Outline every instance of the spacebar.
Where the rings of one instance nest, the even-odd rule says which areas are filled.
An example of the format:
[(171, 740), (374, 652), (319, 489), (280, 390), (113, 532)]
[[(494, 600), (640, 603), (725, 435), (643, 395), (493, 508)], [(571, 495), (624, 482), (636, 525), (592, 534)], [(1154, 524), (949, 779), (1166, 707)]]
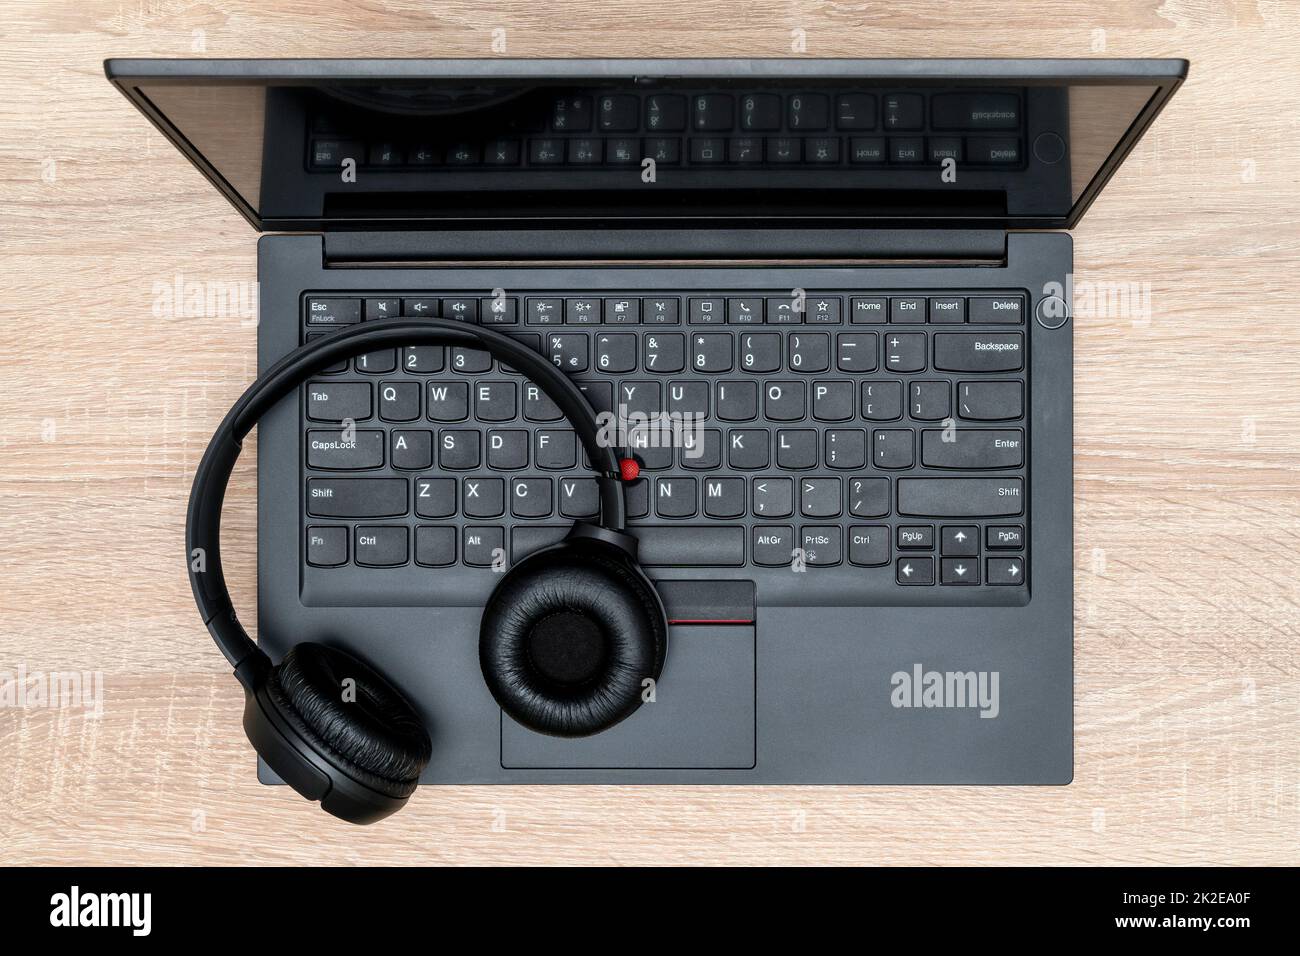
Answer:
[(638, 526), (630, 529), (639, 540), (639, 558), (641, 565), (649, 567), (667, 566), (688, 567), (715, 566), (742, 566), (744, 562), (744, 528), (734, 527), (684, 526)]

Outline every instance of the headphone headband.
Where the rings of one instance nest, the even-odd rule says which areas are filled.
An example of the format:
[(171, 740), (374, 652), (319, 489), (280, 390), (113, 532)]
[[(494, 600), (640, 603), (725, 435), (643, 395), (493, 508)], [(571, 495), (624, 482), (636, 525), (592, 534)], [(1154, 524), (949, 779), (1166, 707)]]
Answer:
[(559, 368), (522, 343), (493, 329), (440, 318), (374, 320), (330, 334), (287, 354), (250, 385), (232, 407), (212, 437), (196, 471), (189, 503), (186, 534), (189, 576), (197, 605), (210, 633), (243, 682), (248, 683), (247, 668), (269, 666), (267, 656), (254, 644), (234, 614), (220, 559), (220, 519), (226, 488), (246, 435), (273, 406), (309, 378), (338, 361), (382, 348), (418, 345), (466, 346), (481, 349), (530, 379), (556, 405), (575, 430), (597, 475), (601, 506), (599, 527), (619, 534), (624, 530), (626, 514), (618, 458), (613, 448), (601, 445), (595, 413), (579, 388)]

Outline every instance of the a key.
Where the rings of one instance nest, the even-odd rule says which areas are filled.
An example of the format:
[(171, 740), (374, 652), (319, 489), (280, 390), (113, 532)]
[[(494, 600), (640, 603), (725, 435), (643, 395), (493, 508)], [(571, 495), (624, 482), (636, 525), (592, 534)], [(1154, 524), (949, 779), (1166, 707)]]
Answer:
[(873, 94), (861, 93), (852, 93), (836, 96), (836, 118), (837, 128), (841, 130), (870, 130), (876, 127), (876, 102)]
[(674, 527), (646, 526), (635, 528), (633, 532), (639, 541), (638, 557), (642, 566), (671, 568), (720, 566), (737, 567), (744, 563), (744, 530), (742, 526), (679, 525)]
[(850, 304), (850, 320), (852, 324), (882, 324), (886, 322), (888, 315), (888, 305), (886, 297), (852, 297)]
[(348, 559), (348, 529), (344, 527), (334, 527), (315, 526), (306, 528), (306, 558), (309, 565), (320, 567), (336, 567), (345, 564)]
[(1024, 548), (1024, 530), (1022, 526), (1016, 525), (1005, 525), (1003, 526), (989, 526), (986, 530), (986, 546), (991, 549), (1007, 549), (1018, 550)]
[(804, 318), (804, 310), (806, 306), (806, 301), (791, 296), (769, 297), (766, 304), (769, 324), (782, 325), (802, 324)]
[(820, 421), (835, 422), (848, 421), (854, 417), (854, 385), (849, 381), (831, 382), (818, 381), (812, 385), (813, 405), (813, 417)]
[(482, 526), (465, 526), (462, 537), (462, 556), (465, 564), (474, 567), (492, 567), (495, 562), (504, 561), (505, 555), (504, 529), (500, 527)]
[(1020, 467), (1024, 462), (1024, 433), (1018, 429), (995, 430), (991, 429), (956, 428), (949, 434), (942, 430), (925, 430), (922, 434), (922, 464), (927, 467), (977, 470)]
[(838, 516), (842, 511), (841, 486), (841, 479), (837, 477), (829, 478), (805, 478), (800, 480), (800, 512), (804, 517), (825, 518)]
[(529, 297), (526, 301), (526, 324), (531, 325), (552, 325), (561, 324), (564, 316), (564, 309), (563, 298), (537, 298)]
[[(348, 368), (348, 359), (343, 359), (321, 369), (317, 374), (328, 375), (344, 373)], [(319, 340), (327, 334), (323, 332), (318, 332), (314, 333), (309, 333), (306, 337), (306, 341), (309, 343)]]
[(727, 299), (727, 321), (731, 324), (762, 324), (764, 320), (763, 298), (759, 297), (732, 297)]
[(877, 350), (878, 340), (876, 333), (842, 333), (837, 336), (837, 366), (840, 371), (849, 372), (871, 372), (876, 370), (878, 366)]
[(612, 297), (605, 300), (604, 319), (607, 324), (637, 324), (640, 320), (640, 314), (641, 300), (636, 298)]
[(420, 416), (420, 401), (421, 385), (417, 382), (383, 382), (379, 388), (379, 415), (381, 420), (389, 422), (407, 422), (417, 420)]
[(748, 421), (757, 417), (758, 383), (754, 381), (742, 380), (740, 381), (723, 381), (718, 384), (717, 418), (724, 421)]
[(703, 484), (703, 511), (706, 516), (723, 519), (741, 517), (745, 511), (745, 482), (742, 477), (706, 479)]
[(790, 370), (800, 372), (823, 372), (829, 368), (829, 334), (822, 332), (799, 332), (790, 334), (788, 344), (788, 365)]
[(602, 372), (619, 373), (633, 371), (636, 367), (636, 346), (637, 336), (633, 333), (611, 333), (596, 335), (596, 369)]
[(516, 383), (507, 381), (478, 382), (474, 387), (475, 401), (475, 413), (477, 420), (485, 422), (504, 422), (514, 420), (517, 412)]
[(841, 563), (842, 532), (839, 526), (805, 526), (801, 528), (800, 541), (804, 563), (810, 567), (831, 566)]
[(934, 535), (933, 526), (927, 525), (917, 525), (915, 526), (900, 526), (897, 530), (897, 544), (900, 549), (910, 549), (933, 550), (934, 544)]
[(970, 297), (969, 302), (969, 320), (971, 324), (1019, 324), (1023, 323), (1024, 301), (1023, 296), (1000, 296), (998, 297)]
[(308, 514), (315, 517), (353, 517), (360, 518), (399, 517), (408, 513), (406, 478), (383, 479), (379, 478), (312, 478), (307, 480), (306, 496)]
[(828, 127), (830, 113), (828, 96), (820, 93), (797, 93), (790, 96), (788, 102), (788, 122), (791, 130), (823, 130)]
[(807, 469), (817, 466), (818, 450), (818, 437), (815, 429), (789, 429), (778, 431), (776, 435), (777, 461), (778, 468), (793, 469)]
[(563, 418), (561, 411), (551, 398), (533, 383), (529, 382), (524, 385), (524, 418), (531, 422), (550, 422), (557, 421)]
[(451, 478), (419, 478), (415, 483), (415, 512), (418, 517), (427, 518), (443, 518), (455, 515), (457, 510), (457, 482)]
[(307, 302), (307, 324), (312, 326), (329, 325), (345, 325), (358, 323), (362, 320), (360, 300), (347, 298), (310, 298)]
[(878, 429), (873, 432), (873, 451), (872, 462), (875, 467), (886, 469), (899, 469), (912, 467), (914, 463), (914, 449), (913, 432), (909, 429)]
[(900, 333), (890, 332), (885, 337), (885, 351), (884, 370), (891, 372), (913, 372), (925, 370), (927, 364), (926, 351), (926, 333)]
[(912, 382), (909, 388), (909, 412), (913, 419), (927, 421), (938, 421), (948, 418), (951, 411), (949, 382)]
[(426, 430), (396, 430), (391, 433), (391, 449), (390, 458), (393, 468), (404, 470), (419, 470), (431, 468), (433, 459), (433, 433)]
[(416, 528), (415, 537), (415, 560), (418, 565), (429, 567), (445, 567), (454, 563), (456, 554), (456, 530), (451, 527), (437, 527), (425, 526)]
[(726, 372), (732, 370), (732, 337), (727, 333), (697, 333), (692, 335), (692, 368), (699, 372)]
[(730, 467), (741, 470), (751, 470), (767, 468), (770, 461), (769, 445), (771, 436), (766, 429), (733, 429), (728, 432), (728, 462)]
[(657, 415), (661, 410), (661, 387), (658, 381), (624, 381), (618, 386), (617, 395), (620, 415), (633, 416), (646, 416)]
[(1023, 413), (1023, 387), (1020, 381), (980, 381), (974, 382), (960, 382), (957, 387), (958, 403), (958, 415), (963, 419), (981, 421), (1010, 420), (1020, 418)]
[(480, 435), (478, 431), (469, 430), (443, 429), (439, 435), (439, 464), (441, 468), (449, 470), (466, 470), (480, 467)]
[(565, 430), (539, 430), (534, 437), (534, 461), (537, 467), (548, 470), (561, 470), (576, 467), (576, 437), (574, 432)]
[(859, 429), (832, 429), (825, 432), (824, 462), (829, 467), (839, 469), (860, 469), (866, 466), (866, 432)]
[(975, 526), (944, 526), (941, 530), (941, 554), (948, 557), (970, 557), (978, 554), (979, 548), (979, 529)]
[(934, 356), (935, 368), (947, 371), (968, 372), (1003, 372), (1020, 370), (1023, 366), (1023, 334), (1019, 332), (1003, 333), (935, 333)]
[(902, 416), (902, 383), (895, 381), (872, 381), (862, 383), (862, 417), (870, 421), (894, 421)]
[(711, 297), (693, 297), (688, 300), (689, 314), (689, 323), (693, 325), (702, 324), (722, 324), (725, 320), (725, 297)]
[(427, 391), (427, 417), (433, 422), (456, 422), (465, 420), (469, 413), (469, 384), (465, 382), (430, 382)]
[(404, 565), (408, 559), (408, 530), (404, 527), (382, 526), (375, 527), (357, 526), (355, 533), (355, 560), (358, 565), (372, 567), (390, 567)]
[(571, 518), (594, 518), (599, 512), (599, 492), (596, 480), (591, 478), (567, 478), (559, 481), (559, 511), (561, 516)]
[(686, 106), (684, 96), (660, 93), (647, 96), (645, 103), (645, 122), (648, 129), (655, 131), (680, 131), (685, 129), (686, 117)]
[(791, 564), (795, 545), (793, 528), (788, 525), (756, 525), (753, 529), (753, 540), (752, 555), (754, 563), (766, 567), (785, 567)]
[(781, 99), (780, 95), (759, 93), (742, 96), (740, 102), (740, 124), (742, 129), (753, 131), (772, 131), (781, 129)]
[(483, 325), (515, 325), (517, 321), (517, 298), (502, 296), (480, 297), (479, 306), (480, 320)]
[(470, 323), (476, 323), (478, 319), (478, 302), (477, 298), (457, 297), (443, 298), (442, 305), (442, 314), (444, 318), (462, 321)]
[(865, 477), (855, 477), (849, 481), (849, 512), (856, 517), (882, 517), (890, 514), (890, 482), (888, 478)]
[(806, 395), (804, 382), (794, 381), (778, 381), (767, 383), (764, 392), (764, 407), (765, 417), (774, 421), (797, 421), (805, 418), (806, 408)]
[(477, 374), (489, 371), (492, 365), (492, 359), (489, 353), (481, 350), (457, 347), (453, 347), (449, 351), (448, 365), (451, 370), (466, 374)]
[(504, 470), (515, 470), (525, 468), (528, 462), (529, 436), (527, 431), (522, 429), (489, 430), (487, 437), (487, 464), (489, 468)]
[(740, 336), (740, 368), (746, 372), (763, 373), (779, 370), (781, 363), (781, 334), (774, 333), (745, 333)]
[(467, 477), (462, 480), (462, 512), (468, 518), (487, 518), (498, 517), (504, 513), (504, 480), (499, 478), (473, 478)]
[(588, 367), (588, 338), (586, 334), (566, 333), (546, 335), (546, 345), (550, 361), (563, 371), (570, 373), (586, 371)]
[(600, 298), (582, 297), (584, 298), (569, 298), (565, 300), (565, 324), (601, 324), (602, 302)]
[(1023, 583), (1024, 577), (1024, 561), (1018, 557), (1001, 558), (986, 558), (986, 582), (990, 585), (1017, 585)]
[(765, 518), (777, 518), (790, 516), (793, 512), (793, 498), (794, 490), (793, 479), (786, 477), (754, 478), (752, 484), (753, 503), (752, 509), (755, 516)]
[(401, 312), (401, 300), (397, 298), (367, 298), (365, 302), (365, 320), (374, 320), (398, 316)]
[(426, 374), (442, 371), (444, 366), (444, 349), (440, 346), (412, 346), (404, 349), (403, 367), (406, 371), (415, 374)]
[(681, 436), (681, 454), (680, 459), (682, 467), (689, 469), (714, 471), (722, 466), (722, 437), (719, 429), (709, 429), (691, 428), (684, 430)]
[(524, 518), (536, 518), (549, 517), (552, 512), (551, 495), (552, 481), (548, 478), (523, 478), (514, 480), (511, 485), (510, 504), (512, 516)]
[(694, 477), (688, 478), (657, 478), (655, 488), (655, 511), (658, 516), (666, 518), (680, 518), (693, 517), (697, 511), (697, 482)]
[(932, 323), (941, 324), (963, 324), (966, 320), (966, 299), (959, 296), (951, 297), (930, 297), (929, 302), (929, 318)]
[(647, 324), (670, 325), (677, 325), (679, 321), (680, 300), (675, 297), (648, 297), (642, 300), (643, 321)]
[(977, 560), (959, 557), (957, 558), (942, 558), (940, 562), (941, 584), (946, 585), (979, 585), (979, 565)]
[(898, 514), (931, 517), (948, 517), (1013, 516), (1023, 512), (1023, 483), (1021, 478), (900, 478), (897, 483)]
[(908, 556), (898, 558), (896, 562), (896, 582), (901, 585), (934, 585), (934, 573), (933, 558), (928, 556)]
[(396, 349), (383, 349), (357, 356), (355, 360), (355, 367), (357, 372), (368, 374), (385, 374), (395, 371), (397, 364)]
[(860, 566), (882, 566), (889, 563), (891, 550), (888, 526), (853, 525), (849, 529), (849, 563)]
[(685, 366), (685, 337), (678, 333), (653, 333), (645, 336), (644, 343), (644, 367), (647, 372), (666, 374), (681, 372)]
[(709, 384), (705, 381), (673, 381), (668, 384), (667, 393), (667, 411), (671, 414), (681, 416), (694, 416), (707, 417), (709, 408)]
[(924, 324), (927, 317), (926, 299), (922, 297), (892, 297), (889, 301), (890, 312), (889, 321), (894, 324)]
[(371, 417), (371, 385), (367, 383), (312, 382), (307, 387), (307, 417), (313, 420), (338, 422), (349, 420), (359, 421)]
[(384, 434), (381, 430), (363, 429), (347, 430), (310, 430), (307, 435), (307, 466), (314, 469), (331, 470), (356, 470), (381, 467), (384, 459)]

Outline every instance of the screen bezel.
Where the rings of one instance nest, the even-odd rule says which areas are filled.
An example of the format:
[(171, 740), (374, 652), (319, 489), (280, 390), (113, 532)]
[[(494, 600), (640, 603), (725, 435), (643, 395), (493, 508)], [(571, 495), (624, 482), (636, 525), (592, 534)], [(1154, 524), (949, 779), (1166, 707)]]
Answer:
[(988, 218), (836, 221), (836, 226), (883, 227), (1066, 229), (1074, 227), (1186, 77), (1189, 62), (1181, 59), (798, 59), (794, 58), (714, 59), (113, 59), (104, 62), (106, 76), (259, 232), (321, 231), (333, 228), (419, 228), (439, 225), (439, 220), (383, 219), (373, 221), (263, 218), (140, 89), (140, 84), (163, 85), (203, 84), (285, 86), (348, 82), (455, 79), (607, 81), (634, 78), (777, 78), (930, 83), (955, 82), (974, 87), (1008, 85), (1033, 86), (1151, 86), (1153, 93), (1064, 217), (1035, 218), (1016, 217)]

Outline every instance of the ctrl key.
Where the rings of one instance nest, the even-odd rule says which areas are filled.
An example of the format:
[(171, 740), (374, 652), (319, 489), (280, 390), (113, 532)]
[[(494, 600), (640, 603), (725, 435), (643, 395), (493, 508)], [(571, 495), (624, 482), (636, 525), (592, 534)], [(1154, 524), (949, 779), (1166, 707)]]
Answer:
[(317, 567), (336, 567), (345, 564), (348, 558), (348, 529), (344, 527), (332, 527), (316, 526), (306, 528), (306, 542), (307, 564)]
[(392, 567), (406, 564), (408, 557), (408, 528), (397, 526), (357, 526), (355, 533), (355, 560), (358, 565), (370, 567)]

